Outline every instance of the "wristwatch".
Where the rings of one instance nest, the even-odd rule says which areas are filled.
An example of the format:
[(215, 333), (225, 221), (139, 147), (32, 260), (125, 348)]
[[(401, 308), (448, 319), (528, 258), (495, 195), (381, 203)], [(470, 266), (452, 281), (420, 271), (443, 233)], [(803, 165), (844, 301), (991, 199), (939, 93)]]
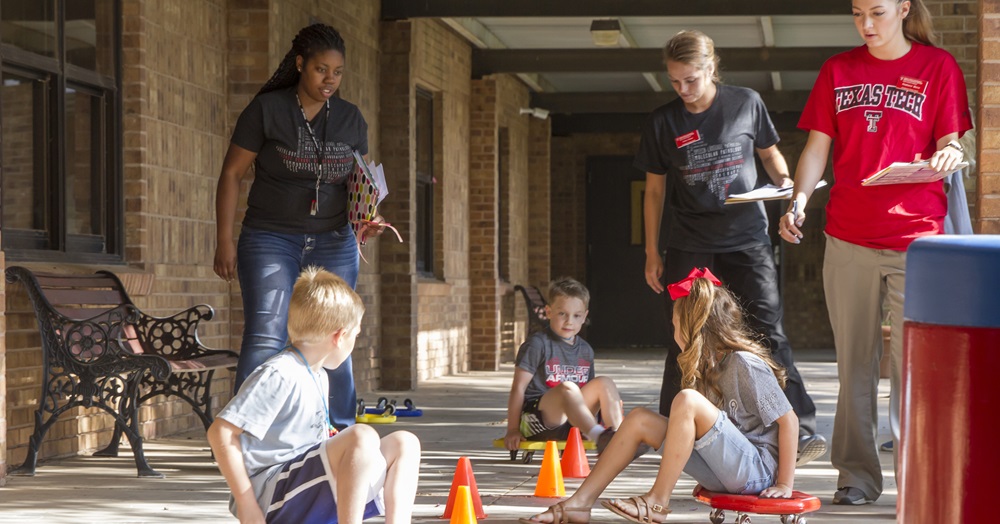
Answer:
[(945, 147), (950, 147), (964, 154), (964, 149), (962, 145), (958, 142), (954, 140), (953, 140), (949, 142), (948, 142)]

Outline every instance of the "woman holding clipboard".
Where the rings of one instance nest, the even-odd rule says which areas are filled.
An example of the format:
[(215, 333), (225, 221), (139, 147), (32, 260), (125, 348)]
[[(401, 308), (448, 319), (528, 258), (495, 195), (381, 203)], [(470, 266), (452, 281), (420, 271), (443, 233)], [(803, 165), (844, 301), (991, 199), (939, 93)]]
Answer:
[[(238, 389), (254, 369), (286, 346), (288, 307), (294, 282), (307, 266), (319, 266), (343, 278), (352, 288), (356, 285), (359, 269), (359, 253), (356, 237), (347, 217), (347, 180), (355, 165), (355, 151), (364, 156), (368, 154), (367, 124), (358, 107), (336, 96), (345, 70), (346, 45), (338, 30), (323, 24), (314, 24), (300, 30), (282, 62), (239, 117), (220, 174), (216, 198), (217, 244), (214, 262), (214, 272), (227, 281), (238, 278), (243, 302), (244, 328), (234, 389)], [(329, 373), (331, 423), (339, 430), (355, 423), (356, 397), (351, 358)], [(253, 165), (255, 170), (238, 244), (232, 239), (241, 181)], [(374, 237), (383, 231), (380, 216), (358, 233)]]
[(790, 243), (799, 243), (807, 202), (824, 171), (832, 143), (834, 183), (826, 209), (824, 287), (835, 342), (840, 386), (830, 459), (840, 473), (834, 504), (854, 505), (873, 502), (882, 494), (882, 475), (876, 446), (878, 363), (882, 345), (880, 331), (883, 303), (888, 302), (892, 322), (890, 424), (895, 443), (899, 437), (899, 403), (902, 351), (902, 320), (906, 249), (915, 238), (942, 233), (947, 206), (942, 182), (862, 187), (862, 180), (892, 163), (926, 159), (933, 170), (951, 172), (964, 157), (958, 138), (972, 127), (963, 74), (951, 54), (934, 46), (930, 15), (921, 0), (852, 0), (855, 25), (865, 45), (830, 58), (822, 67), (798, 126), (810, 133), (797, 167), (793, 202), (779, 224), (779, 235)]
[[(681, 31), (669, 40), (664, 49), (668, 76), (678, 98), (652, 112), (646, 123), (633, 166), (646, 173), (644, 212), (646, 258), (645, 279), (655, 293), (664, 292), (663, 283), (683, 280), (692, 267), (707, 267), (724, 281), (748, 313), (747, 320), (753, 332), (762, 335), (772, 357), (787, 371), (788, 383), (784, 391), (800, 422), (797, 464), (803, 464), (826, 453), (826, 440), (816, 432), (815, 407), (795, 366), (790, 345), (782, 327), (783, 314), (766, 215), (761, 202), (725, 205), (727, 196), (753, 190), (758, 179), (754, 156), (758, 154), (770, 179), (776, 186), (792, 188), (787, 165), (776, 144), (780, 140), (759, 94), (750, 89), (721, 84), (718, 72), (719, 61), (712, 39), (698, 31)], [(666, 299), (668, 349), (660, 395), (659, 413), (669, 417), (671, 403), (679, 391), (681, 375), (677, 360), (681, 350), (673, 339), (672, 300)], [(658, 237), (666, 200), (670, 217), (665, 259), (661, 257)]]

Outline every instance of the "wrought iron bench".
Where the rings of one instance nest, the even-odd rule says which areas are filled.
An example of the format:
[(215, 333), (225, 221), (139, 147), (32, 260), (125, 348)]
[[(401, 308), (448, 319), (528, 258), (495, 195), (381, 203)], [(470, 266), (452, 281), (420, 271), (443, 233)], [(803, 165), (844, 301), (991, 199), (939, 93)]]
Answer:
[(131, 445), (139, 477), (163, 477), (149, 466), (144, 456), (138, 424), (138, 407), (146, 400), (159, 395), (176, 396), (190, 404), (207, 430), (212, 422), (210, 386), (215, 370), (235, 367), (238, 355), (232, 351), (208, 349), (200, 343), (197, 333), (198, 322), (212, 319), (213, 309), (206, 305), (199, 305), (165, 318), (147, 316), (133, 304), (120, 280), (112, 272), (102, 271), (88, 275), (34, 273), (26, 268), (15, 266), (6, 269), (6, 282), (23, 284), (32, 303), (40, 331), (43, 359), (43, 377), (34, 426), (25, 462), (10, 474), (34, 476), (40, 446), (46, 433), (62, 413), (79, 406), (100, 408), (115, 418), (115, 428), (111, 443), (94, 456), (117, 456), (121, 434), (125, 434)]
[(524, 299), (528, 314), (529, 325), (528, 330), (528, 335), (540, 330), (546, 330), (549, 326), (549, 321), (546, 315), (545, 307), (547, 304), (546, 300), (538, 288), (534, 286), (527, 286), (515, 285), (514, 290), (520, 292)]

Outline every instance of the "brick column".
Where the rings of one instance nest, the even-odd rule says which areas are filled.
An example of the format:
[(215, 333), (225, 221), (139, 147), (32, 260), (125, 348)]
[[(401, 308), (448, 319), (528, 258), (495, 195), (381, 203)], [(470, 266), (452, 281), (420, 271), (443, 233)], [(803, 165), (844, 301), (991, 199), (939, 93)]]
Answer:
[(380, 124), (381, 128), (380, 143), (383, 164), (390, 192), (381, 205), (382, 209), (391, 210), (391, 221), (406, 241), (399, 244), (391, 233), (383, 236), (379, 243), (382, 295), (381, 338), (382, 389), (413, 389), (416, 385), (416, 359), (418, 354), (417, 289), (415, 269), (416, 209), (414, 204), (415, 182), (415, 146), (413, 129), (415, 93), (412, 78), (412, 24), (408, 22), (394, 22), (383, 25), (381, 43)]
[[(229, 95), (227, 107), (228, 119), (230, 130), (234, 126), (239, 115), (252, 99), (261, 86), (269, 79), (271, 74), (268, 38), (272, 26), (269, 13), (269, 0), (229, 0), (227, 15), (228, 44), (227, 66), (228, 76), (227, 91)], [(283, 57), (278, 56), (275, 63)]]
[[(225, 110), (226, 134), (230, 135), (240, 115), (259, 89), (272, 75), (268, 38), (273, 25), (269, 11), (269, 0), (228, 0), (225, 20), (227, 33), (226, 78), (226, 106)], [(237, 352), (241, 345), (243, 328), (242, 295), (237, 279), (227, 289), (228, 296), (220, 310), (219, 318), (227, 323), (226, 345)], [(233, 239), (238, 237), (245, 210), (246, 200), (253, 177), (252, 172), (243, 179), (234, 222)]]
[(498, 272), (498, 244), (497, 240), (499, 215), (497, 205), (498, 181), (498, 157), (497, 88), (495, 78), (487, 78), (472, 81), (470, 124), (470, 188), (469, 192), (470, 226), (469, 236), (470, 254), (469, 258), (471, 323), (470, 368), (474, 370), (497, 370), (499, 365), (501, 288)]
[(979, 176), (976, 199), (975, 231), (982, 234), (1000, 234), (1000, 0), (979, 0), (980, 14), (979, 20), (980, 40), (978, 60), (979, 67), (978, 88), (978, 112), (976, 124), (979, 133), (977, 157)]
[(528, 282), (544, 290), (551, 279), (551, 189), (550, 185), (551, 175), (551, 119), (540, 120), (535, 118), (529, 118), (528, 168), (529, 172), (528, 273)]

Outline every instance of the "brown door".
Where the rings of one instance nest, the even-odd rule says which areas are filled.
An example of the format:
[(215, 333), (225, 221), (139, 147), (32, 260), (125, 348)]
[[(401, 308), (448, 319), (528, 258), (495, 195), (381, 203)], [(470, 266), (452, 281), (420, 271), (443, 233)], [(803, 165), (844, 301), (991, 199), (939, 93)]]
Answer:
[(587, 159), (587, 284), (591, 294), (590, 313), (590, 325), (586, 332), (586, 340), (596, 347), (664, 346), (666, 341), (665, 317), (662, 296), (656, 294), (646, 285), (644, 277), (644, 230), (642, 220), (642, 202), (645, 174), (631, 166), (632, 156), (594, 156)]

